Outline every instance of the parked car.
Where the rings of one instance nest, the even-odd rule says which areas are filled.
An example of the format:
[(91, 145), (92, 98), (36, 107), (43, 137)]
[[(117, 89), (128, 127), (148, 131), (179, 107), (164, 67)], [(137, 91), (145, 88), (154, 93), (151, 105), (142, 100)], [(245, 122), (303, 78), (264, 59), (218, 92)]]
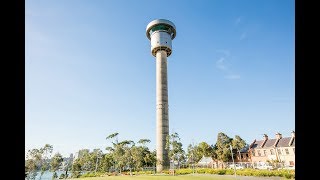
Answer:
[(258, 165), (254, 168), (257, 169), (261, 169), (272, 170), (275, 168), (273, 166), (265, 164), (261, 165)]
[(278, 168), (279, 170), (282, 169), (291, 170), (295, 170), (295, 166), (286, 166)]
[[(244, 169), (244, 167), (243, 166), (239, 164), (235, 164), (235, 169)], [(229, 169), (234, 169), (234, 165), (232, 163), (230, 166), (229, 164)]]

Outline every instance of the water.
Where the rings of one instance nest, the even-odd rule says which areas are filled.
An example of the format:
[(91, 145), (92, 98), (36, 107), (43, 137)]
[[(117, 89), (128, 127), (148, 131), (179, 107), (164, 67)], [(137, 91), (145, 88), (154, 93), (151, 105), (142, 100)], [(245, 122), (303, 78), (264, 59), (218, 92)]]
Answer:
[[(46, 171), (45, 171), (41, 177), (41, 180), (52, 180), (52, 177), (54, 172)], [(59, 178), (61, 174), (65, 174), (65, 171), (56, 171), (56, 172), (58, 176), (58, 178)], [(40, 180), (40, 178), (41, 172), (38, 172), (36, 177), (35, 180)], [(68, 171), (68, 177), (69, 177), (71, 176), (71, 172)]]

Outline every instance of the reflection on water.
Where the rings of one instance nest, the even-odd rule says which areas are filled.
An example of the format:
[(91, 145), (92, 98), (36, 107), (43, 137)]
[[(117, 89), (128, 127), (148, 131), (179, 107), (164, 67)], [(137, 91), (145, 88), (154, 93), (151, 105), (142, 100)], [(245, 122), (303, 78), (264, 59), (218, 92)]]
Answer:
[[(52, 180), (52, 177), (54, 172), (46, 171), (45, 171), (42, 176), (41, 176), (41, 172), (38, 172), (36, 177), (35, 180), (46, 180)], [(59, 178), (61, 174), (65, 174), (65, 171), (56, 171), (56, 172), (58, 176), (58, 178)], [(72, 176), (71, 175), (71, 172), (68, 171), (68, 177)], [(41, 179), (40, 179), (40, 175), (41, 177)]]

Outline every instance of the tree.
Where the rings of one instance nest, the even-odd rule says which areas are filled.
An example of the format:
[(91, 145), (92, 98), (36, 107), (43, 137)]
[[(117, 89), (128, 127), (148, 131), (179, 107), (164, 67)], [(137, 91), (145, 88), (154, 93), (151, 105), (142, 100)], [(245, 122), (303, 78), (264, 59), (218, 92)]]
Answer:
[(67, 179), (68, 175), (68, 171), (71, 171), (73, 162), (74, 161), (74, 157), (72, 153), (71, 153), (68, 160), (67, 161), (67, 165), (65, 169), (66, 173), (65, 171), (65, 176)]
[(134, 144), (134, 142), (130, 140), (125, 140), (116, 144), (115, 150), (113, 154), (115, 156), (113, 156), (118, 168), (119, 168), (120, 172), (120, 173), (124, 166), (128, 166), (130, 169), (130, 173), (133, 161), (131, 153), (131, 148)]
[(146, 166), (150, 166), (155, 167), (156, 165), (157, 160), (156, 155), (156, 150), (154, 150), (151, 152), (148, 148), (146, 154), (145, 152), (144, 161), (144, 165)]
[(138, 144), (142, 144), (142, 146), (145, 146), (146, 143), (150, 143), (151, 141), (148, 139), (140, 139), (138, 142)]
[(99, 158), (103, 157), (102, 156), (102, 151), (99, 149), (94, 149), (92, 155), (91, 155), (93, 160), (95, 160), (95, 173), (97, 171), (98, 167)]
[(199, 144), (196, 149), (197, 150), (197, 154), (201, 157), (203, 156), (207, 157), (211, 157), (213, 152), (213, 148), (207, 143), (206, 142), (203, 142), (199, 143)]
[(196, 148), (198, 147), (192, 144), (189, 144), (187, 150), (187, 156), (188, 160), (187, 162), (189, 165), (192, 164), (194, 169), (194, 165), (196, 161), (197, 163), (199, 160), (197, 156)]
[(71, 169), (72, 173), (72, 178), (78, 178), (81, 174), (81, 162), (80, 162), (81, 160), (82, 159), (78, 158), (74, 160), (72, 166), (72, 171)]
[(41, 172), (40, 177), (41, 180), (41, 177), (44, 172), (45, 171), (49, 169), (49, 165), (48, 158), (51, 154), (53, 149), (52, 145), (46, 144), (45, 145), (43, 148), (37, 149), (28, 150), (26, 163), (25, 164), (25, 168), (28, 175), (27, 174), (27, 179), (34, 179), (37, 175), (38, 171), (40, 171)]
[(42, 161), (41, 166), (42, 166), (41, 169), (40, 180), (45, 171), (49, 170), (49, 162), (48, 160), (51, 156), (51, 154), (53, 150), (53, 146), (49, 144), (44, 144), (46, 145), (42, 148), (40, 148), (40, 152), (42, 156), (41, 161)]
[(138, 149), (138, 148), (134, 146), (134, 142), (132, 141), (126, 141), (124, 148), (123, 146), (125, 154), (124, 155), (124, 159), (125, 165), (129, 168), (130, 172), (130, 175), (132, 175), (132, 168), (133, 168), (136, 163), (137, 165), (137, 163), (133, 157), (133, 152), (135, 152), (134, 150)]
[(134, 165), (135, 169), (138, 169), (144, 166), (153, 166), (153, 160), (151, 154), (152, 154), (146, 145), (146, 143), (150, 143), (151, 141), (148, 139), (141, 139), (136, 143), (140, 144), (140, 146), (136, 146), (132, 147), (132, 156), (134, 161)]
[(229, 137), (225, 134), (221, 132), (219, 134), (218, 132), (217, 140), (215, 145), (214, 148), (216, 155), (216, 157), (217, 159), (222, 161), (225, 162), (229, 160), (231, 156), (231, 153), (229, 147), (231, 144), (232, 138)]
[(33, 159), (27, 159), (25, 163), (25, 169), (26, 175), (26, 179), (35, 179), (35, 178), (37, 175), (37, 167), (36, 163), (37, 164), (35, 160)]
[(130, 162), (132, 163), (131, 165), (134, 169), (138, 169), (142, 167), (144, 163), (144, 148), (140, 146), (132, 146), (130, 150), (130, 155), (128, 152), (127, 156), (132, 156), (130, 157), (132, 158), (128, 157)]
[[(117, 138), (117, 137), (119, 133), (115, 132), (116, 133), (111, 134), (105, 138), (107, 139), (107, 140), (115, 138)], [(116, 139), (116, 143), (118, 143), (118, 139)]]
[(54, 175), (56, 174), (57, 176), (56, 172), (59, 168), (60, 167), (62, 162), (63, 162), (63, 158), (61, 154), (60, 153), (56, 153), (53, 157), (50, 163), (51, 167), (51, 171), (55, 172), (54, 173), (53, 175)]
[[(70, 154), (69, 158), (64, 158), (62, 163), (62, 167), (61, 167), (63, 171), (64, 169), (65, 173), (64, 172), (63, 177), (67, 178), (68, 176), (68, 170), (69, 172), (72, 168), (73, 158), (73, 154)], [(59, 178), (63, 175), (61, 174), (62, 175), (58, 178), (61, 179), (63, 178)]]
[(213, 147), (209, 145), (209, 144), (205, 142), (202, 142), (197, 145), (193, 145), (189, 144), (187, 154), (189, 155), (187, 155), (189, 159), (189, 163), (194, 163), (199, 161), (203, 156), (208, 157), (213, 157), (214, 151), (213, 152)]
[(37, 177), (37, 172), (41, 167), (41, 158), (42, 160), (41, 154), (39, 149), (31, 149), (33, 150), (28, 150), (26, 164), (25, 162), (25, 166), (27, 170), (27, 179), (35, 179), (36, 175)]
[(246, 147), (247, 143), (239, 136), (237, 134), (233, 140), (232, 138), (232, 148), (237, 150), (237, 151), (239, 154), (239, 158), (241, 158), (240, 151), (242, 148)]
[(94, 158), (92, 158), (92, 154), (89, 149), (82, 149), (80, 150), (79, 150), (77, 162), (80, 167), (80, 171), (89, 171), (93, 170), (95, 163), (96, 162)]
[(107, 153), (103, 155), (102, 154), (101, 162), (98, 167), (99, 171), (105, 172), (109, 170), (114, 164), (114, 161), (111, 153)]
[(106, 151), (107, 149), (111, 154), (113, 159), (115, 163), (114, 166), (121, 172), (124, 166), (132, 163), (132, 158), (130, 157), (129, 159), (129, 155), (131, 154), (129, 145), (132, 145), (132, 147), (135, 143), (133, 141), (129, 140), (125, 140), (121, 142), (118, 142), (118, 138), (117, 138), (119, 133), (116, 132), (116, 133), (111, 134), (105, 138), (108, 140), (111, 140), (116, 138), (116, 142), (113, 142), (112, 140), (113, 147), (106, 147)]
[(178, 166), (180, 167), (180, 163), (184, 161), (185, 159), (185, 153), (182, 147), (182, 143), (180, 142), (180, 138), (178, 134), (178, 133), (175, 132), (170, 135), (167, 136), (166, 141), (166, 145), (165, 149), (169, 151), (168, 152), (169, 157), (172, 161), (174, 167), (174, 161), (176, 160), (178, 162)]
[(88, 155), (90, 151), (89, 149), (82, 149), (78, 151), (78, 158), (82, 159), (81, 158)]

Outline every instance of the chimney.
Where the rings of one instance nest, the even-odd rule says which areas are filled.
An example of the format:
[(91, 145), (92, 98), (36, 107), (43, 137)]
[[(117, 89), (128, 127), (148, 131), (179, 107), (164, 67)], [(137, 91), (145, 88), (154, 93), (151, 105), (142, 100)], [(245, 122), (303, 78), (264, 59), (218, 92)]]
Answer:
[(288, 145), (291, 146), (293, 141), (295, 138), (295, 131), (292, 131), (291, 134), (291, 138)]
[(251, 149), (256, 141), (256, 139), (254, 139), (254, 141), (249, 145), (249, 149)]
[(282, 138), (282, 134), (280, 134), (279, 131), (276, 135), (276, 139), (281, 139)]
[(276, 147), (279, 141), (282, 137), (282, 133), (281, 135), (278, 131), (276, 134), (276, 140), (274, 144), (274, 147)]
[(268, 139), (268, 138), (267, 134), (264, 134), (263, 138), (264, 136), (264, 140), (260, 147), (263, 148), (263, 147)]

